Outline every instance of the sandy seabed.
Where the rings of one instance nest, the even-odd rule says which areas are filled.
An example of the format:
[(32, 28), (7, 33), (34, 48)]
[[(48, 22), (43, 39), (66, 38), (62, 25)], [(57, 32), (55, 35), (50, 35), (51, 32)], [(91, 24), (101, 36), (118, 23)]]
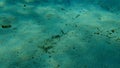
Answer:
[(22, 1), (17, 0), (13, 2), (12, 0), (0, 0), (0, 68), (119, 68), (120, 66), (120, 15), (118, 9), (116, 6), (110, 8), (109, 5), (104, 5), (104, 2), (100, 3), (100, 5), (88, 3), (72, 3), (68, 1), (70, 0), (65, 0), (66, 3), (62, 3), (62, 0), (58, 0), (58, 2), (53, 3), (46, 0), (42, 2), (42, 0), (41, 1), (37, 0), (20, 0)]

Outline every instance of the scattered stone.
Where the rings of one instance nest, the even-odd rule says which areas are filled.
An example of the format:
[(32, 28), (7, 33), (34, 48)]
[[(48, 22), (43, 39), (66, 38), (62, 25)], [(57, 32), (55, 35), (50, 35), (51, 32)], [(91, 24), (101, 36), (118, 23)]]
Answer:
[(113, 33), (116, 31), (113, 29), (110, 31)]
[(1, 25), (2, 28), (11, 28), (13, 26), (9, 24), (6, 25)]
[(53, 46), (43, 46), (39, 47), (46, 53), (49, 53), (49, 50), (53, 48)]
[(75, 18), (77, 18), (81, 15), (79, 13), (78, 16), (77, 14)]

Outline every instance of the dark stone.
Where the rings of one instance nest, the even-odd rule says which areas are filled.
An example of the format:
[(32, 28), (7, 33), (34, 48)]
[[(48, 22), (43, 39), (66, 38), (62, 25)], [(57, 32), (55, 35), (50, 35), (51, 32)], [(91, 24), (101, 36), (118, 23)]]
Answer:
[(11, 25), (2, 25), (2, 28), (11, 28), (13, 26)]
[(110, 31), (114, 33), (116, 31), (114, 29)]
[(25, 3), (24, 6), (25, 7), (26, 7)]

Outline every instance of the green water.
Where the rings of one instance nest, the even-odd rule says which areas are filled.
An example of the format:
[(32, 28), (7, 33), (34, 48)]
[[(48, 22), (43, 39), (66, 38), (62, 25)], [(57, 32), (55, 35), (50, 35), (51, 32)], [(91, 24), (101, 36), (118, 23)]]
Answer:
[(14, 0), (0, 0), (0, 68), (120, 68), (120, 18), (120, 12), (120, 1), (118, 0)]

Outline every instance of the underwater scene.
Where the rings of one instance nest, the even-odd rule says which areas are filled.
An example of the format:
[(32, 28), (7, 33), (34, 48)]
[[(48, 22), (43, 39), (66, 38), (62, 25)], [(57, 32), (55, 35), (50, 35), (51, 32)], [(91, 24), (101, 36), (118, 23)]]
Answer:
[(0, 0), (0, 68), (120, 68), (120, 0)]

